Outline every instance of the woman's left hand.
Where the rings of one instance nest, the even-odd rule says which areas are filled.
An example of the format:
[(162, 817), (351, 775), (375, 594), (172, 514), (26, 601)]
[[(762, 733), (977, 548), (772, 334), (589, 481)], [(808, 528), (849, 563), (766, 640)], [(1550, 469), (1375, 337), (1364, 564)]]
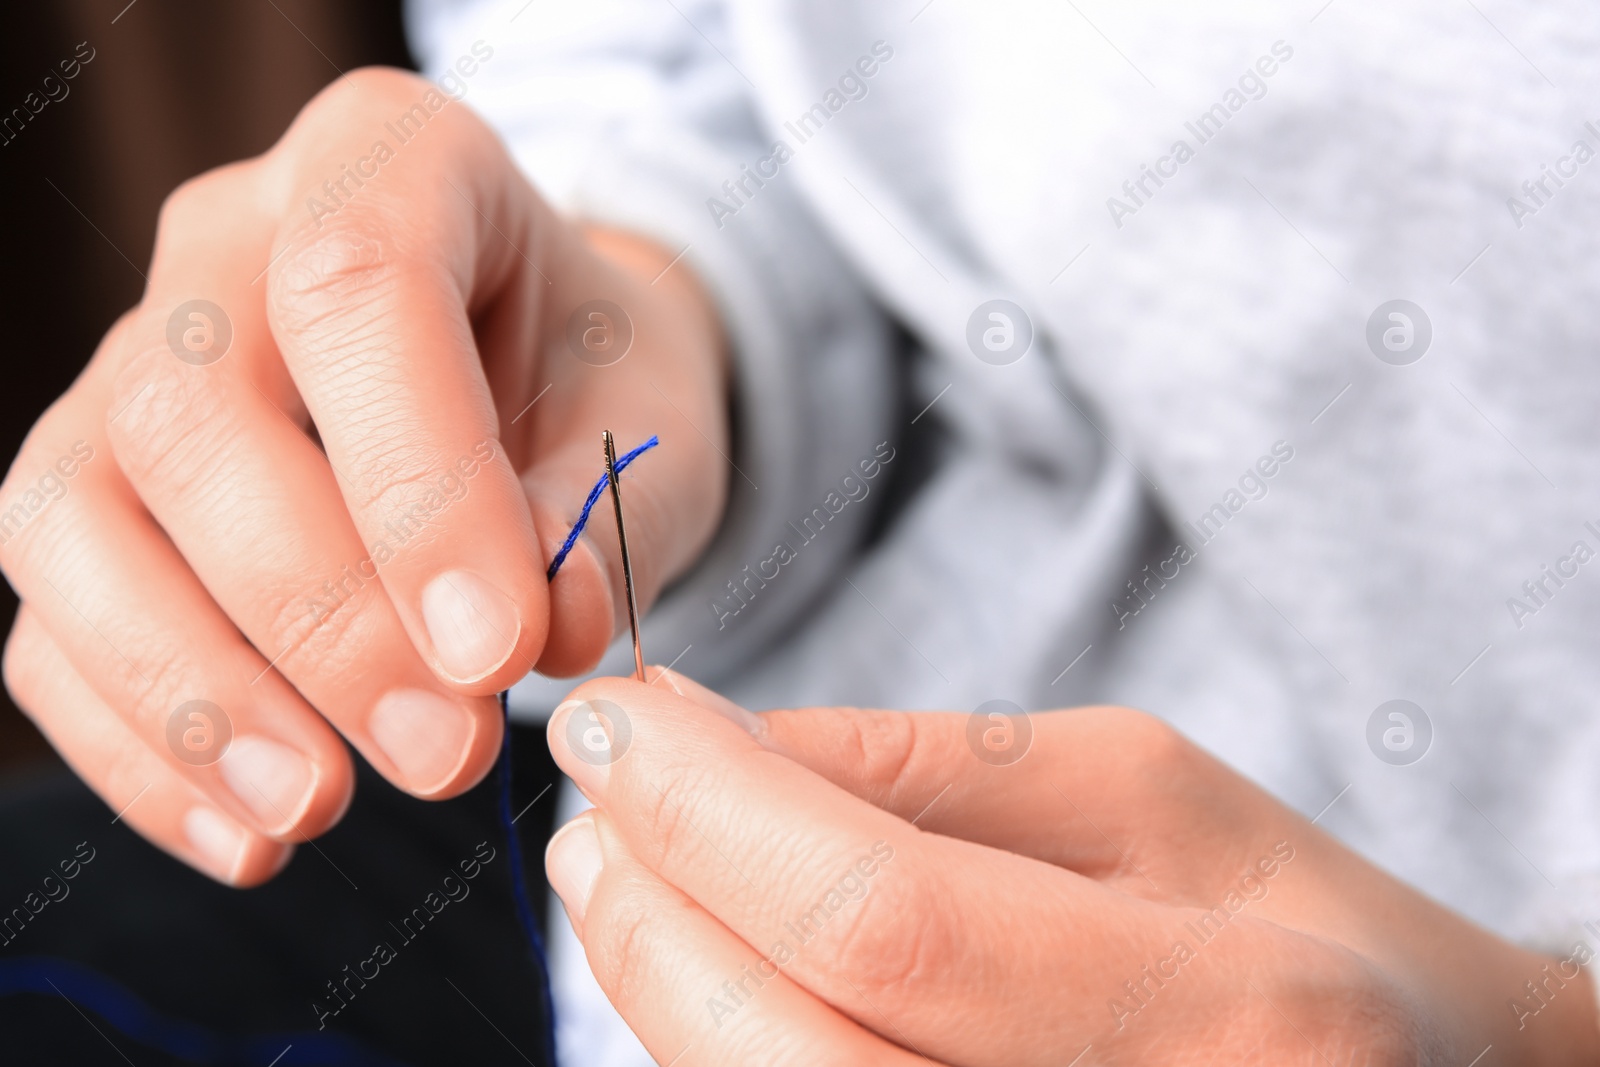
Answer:
[(552, 840), (546, 864), (602, 988), (661, 1064), (907, 1063), (929, 1059), (950, 1065), (1237, 1064), (1594, 1063), (1600, 1046), (1592, 991), (1578, 961), (1547, 959), (1501, 941), (1388, 877), (1149, 716), (1119, 708), (1089, 708), (989, 721), (963, 715), (820, 708), (753, 715), (679, 676), (658, 672), (651, 686), (615, 678), (582, 685), (550, 723), (555, 758), (595, 805)]

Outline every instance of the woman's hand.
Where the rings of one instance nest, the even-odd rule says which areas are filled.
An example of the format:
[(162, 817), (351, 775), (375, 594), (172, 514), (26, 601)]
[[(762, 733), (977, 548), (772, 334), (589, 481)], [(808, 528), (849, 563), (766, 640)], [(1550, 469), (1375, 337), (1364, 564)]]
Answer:
[[(212, 876), (242, 886), (271, 876), (296, 842), (328, 829), (348, 805), (353, 777), (341, 734), (390, 780), (422, 797), (448, 797), (469, 788), (490, 767), (501, 734), (494, 694), (531, 669), (570, 674), (594, 664), (618, 625), (621, 585), (613, 551), (579, 545), (552, 586), (544, 572), (602, 467), (601, 428), (627, 447), (659, 433), (649, 476), (629, 484), (630, 521), (640, 527), (634, 568), (645, 602), (697, 555), (719, 521), (726, 482), (723, 342), (707, 300), (671, 252), (623, 235), (581, 230), (540, 201), (486, 125), (427, 81), (398, 71), (353, 72), (317, 97), (267, 155), (209, 173), (177, 189), (163, 208), (145, 298), (109, 332), (83, 376), (36, 424), (0, 489), (0, 563), (23, 603), (4, 662), (9, 688), (74, 769), (143, 835)], [(603, 547), (616, 536), (608, 516), (589, 527)]]
[[(551, 747), (562, 767), (596, 805), (553, 839), (546, 863), (602, 987), (659, 1062), (692, 1065), (939, 1062), (966, 1067), (1089, 1064), (1591, 1064), (1600, 1048), (1592, 991), (1579, 969), (1507, 945), (1389, 878), (1150, 717), (1121, 708), (1089, 708), (1031, 716), (1031, 746), (1014, 762), (988, 751), (983, 733), (1025, 725), (956, 715), (811, 708), (753, 716), (679, 676), (657, 674), (653, 685), (611, 679), (582, 685), (551, 721)], [(1523, 985), (1542, 986), (1543, 1008)]]

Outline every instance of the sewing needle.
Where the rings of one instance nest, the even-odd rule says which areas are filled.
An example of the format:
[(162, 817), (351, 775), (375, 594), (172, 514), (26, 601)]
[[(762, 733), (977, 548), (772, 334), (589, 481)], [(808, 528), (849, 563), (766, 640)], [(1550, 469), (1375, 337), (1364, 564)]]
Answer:
[(614, 439), (610, 430), (603, 430), (603, 437), (606, 471), (614, 506), (634, 657), (637, 681), (646, 682), (646, 676), (640, 636), (637, 605), (629, 552), (625, 530), (619, 483), (616, 471), (616, 455)]

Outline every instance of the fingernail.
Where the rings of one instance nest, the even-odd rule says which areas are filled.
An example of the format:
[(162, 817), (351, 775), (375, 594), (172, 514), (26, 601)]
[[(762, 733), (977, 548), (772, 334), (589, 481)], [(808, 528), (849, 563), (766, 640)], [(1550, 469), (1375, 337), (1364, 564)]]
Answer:
[(662, 667), (654, 667), (656, 674), (652, 684), (658, 681), (670, 687), (680, 695), (717, 713), (740, 727), (752, 736), (759, 739), (767, 734), (767, 726), (765, 720), (720, 694), (683, 675)]
[(703, 705), (743, 729), (752, 736), (759, 739), (766, 733), (766, 725), (763, 719), (726, 698), (718, 696), (716, 700), (706, 700)]
[(310, 762), (304, 755), (285, 745), (263, 737), (251, 735), (235, 739), (219, 762), (222, 777), (229, 787), (275, 836), (286, 833), (296, 825), (313, 799), (315, 772)]
[(236, 881), (248, 847), (248, 838), (242, 827), (210, 808), (196, 806), (187, 812), (183, 820), (184, 832), (205, 868), (214, 878), (230, 884)]
[[(604, 797), (609, 778), (610, 766), (624, 755), (632, 744), (632, 722), (620, 706), (606, 700), (568, 700), (557, 706), (549, 725), (550, 749), (559, 767), (591, 800), (598, 802)], [(558, 745), (553, 740), (556, 736), (562, 739)]]
[(441, 574), (426, 586), (422, 595), (422, 613), (439, 665), (452, 680), (466, 684), (486, 677), (505, 663), (515, 648), (520, 632), (520, 623), (515, 606), (506, 596), (484, 579), (468, 571), (456, 570)]
[(368, 724), (368, 731), (380, 749), (394, 764), (413, 793), (425, 795), (438, 791), (455, 778), (467, 756), (476, 730), (476, 719), (464, 708), (436, 693), (414, 689), (397, 689), (385, 694), (376, 704)]
[(603, 855), (592, 816), (585, 814), (575, 819), (553, 837), (546, 849), (546, 870), (551, 887), (561, 899), (575, 928), (581, 928), (589, 899), (603, 866)]

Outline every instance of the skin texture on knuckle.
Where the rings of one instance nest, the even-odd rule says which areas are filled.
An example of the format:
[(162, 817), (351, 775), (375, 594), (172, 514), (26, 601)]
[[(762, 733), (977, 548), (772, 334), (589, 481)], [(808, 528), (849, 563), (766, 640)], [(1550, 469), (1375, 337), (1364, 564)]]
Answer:
[(843, 726), (840, 741), (850, 765), (859, 768), (860, 782), (871, 801), (891, 801), (914, 778), (913, 771), (917, 763), (919, 734), (911, 716), (905, 712), (881, 711), (847, 713), (841, 716)]
[[(870, 1001), (892, 1017), (898, 1012), (917, 1009), (927, 994), (923, 984), (946, 972), (961, 958), (960, 934), (949, 917), (961, 913), (960, 901), (948, 900), (940, 887), (912, 866), (888, 864), (869, 884), (864, 896), (847, 904), (837, 925), (830, 919), (813, 951), (809, 944), (796, 963), (816, 976), (809, 984), (829, 986), (842, 977)], [(855, 1000), (848, 985), (836, 990), (846, 1003)]]
[[(197, 372), (174, 358), (162, 340), (134, 354), (116, 376), (112, 401), (118, 414), (105, 428), (118, 467), (135, 482), (158, 478), (177, 492), (204, 493), (209, 477), (229, 450), (246, 446), (237, 420), (226, 416), (227, 407), (212, 376)], [(210, 412), (219, 412), (222, 417), (205, 417)]]
[(16, 705), (32, 717), (37, 715), (43, 680), (41, 676), (41, 658), (31, 644), (31, 627), (14, 625), (8, 637), (0, 664), (0, 670), (7, 690)]
[(1147, 713), (1124, 707), (1097, 707), (1078, 713), (1091, 717), (1087, 740), (1080, 736), (1077, 741), (1105, 754), (1099, 770), (1104, 779), (1121, 781), (1128, 796), (1153, 805), (1161, 805), (1177, 812), (1185, 800), (1212, 796), (1218, 784), (1216, 772), (1218, 765), (1167, 722)]
[[(710, 769), (680, 763), (665, 767), (653, 767), (646, 776), (628, 775), (626, 787), (630, 797), (628, 804), (639, 816), (631, 821), (642, 834), (642, 839), (629, 834), (629, 843), (641, 860), (656, 870), (692, 869), (713, 862), (714, 852), (705, 834), (717, 835), (726, 819), (720, 811), (705, 811), (706, 804), (695, 804), (696, 798), (719, 795), (722, 791), (706, 784), (712, 773)], [(625, 755), (613, 769), (613, 788), (617, 784), (616, 771), (629, 761)]]
[[(427, 428), (414, 424), (414, 415), (396, 399), (385, 396), (361, 405), (363, 421), (375, 410), (383, 432), (364, 435), (348, 444), (340, 460), (340, 469), (352, 482), (342, 488), (353, 510), (381, 517), (421, 514), (448, 521), (448, 504), (440, 504), (440, 499), (453, 503), (491, 488), (486, 479), (474, 487), (460, 488), (465, 482), (449, 481), (459, 459), (430, 439)], [(419, 521), (420, 548), (447, 529), (430, 518)], [(350, 383), (357, 395), (369, 395), (376, 391), (361, 383)], [(457, 487), (453, 493), (446, 486)]]
[[(269, 298), (274, 331), (304, 353), (294, 367), (304, 393), (320, 397), (320, 405), (335, 407), (349, 430), (372, 429), (374, 433), (341, 435), (349, 453), (336, 456), (337, 466), (365, 496), (357, 507), (374, 506), (391, 494), (405, 495), (409, 482), (418, 494), (426, 491), (422, 484), (449, 470), (460, 457), (446, 452), (434, 440), (436, 429), (422, 422), (429, 410), (417, 392), (416, 376), (406, 362), (415, 357), (409, 342), (413, 329), (400, 274), (429, 272), (425, 265), (404, 262), (387, 234), (375, 234), (354, 219), (333, 223), (312, 243), (287, 257), (282, 270), (273, 278)], [(455, 424), (493, 429), (497, 420), (489, 396), (472, 396)], [(469, 350), (475, 345), (469, 335), (458, 341)], [(370, 446), (354, 451), (350, 442), (364, 442)]]
[(632, 1008), (648, 1008), (658, 996), (664, 955), (672, 939), (666, 934), (689, 918), (689, 907), (683, 899), (637, 877), (626, 865), (608, 866), (593, 889), (584, 922), (585, 949), (596, 980), (619, 1010), (626, 1013)]
[(1120, 742), (1114, 750), (1128, 753), (1140, 764), (1165, 769), (1181, 769), (1193, 754), (1192, 745), (1171, 725), (1151, 714), (1127, 707), (1107, 706), (1085, 709), (1080, 713), (1092, 717), (1095, 729), (1116, 737)]
[(278, 601), (279, 605), (266, 629), (266, 644), (280, 672), (293, 679), (305, 674), (324, 679), (338, 679), (341, 686), (352, 689), (366, 678), (377, 688), (392, 676), (391, 650), (379, 644), (379, 638), (387, 635), (377, 613), (387, 595), (380, 582), (361, 576), (364, 580), (351, 594), (343, 571), (338, 574), (340, 595), (331, 610), (325, 606), (326, 590), (313, 588), (292, 588), (280, 581), (276, 589), (259, 591), (256, 596), (265, 601)]
[(196, 241), (203, 240), (213, 231), (218, 220), (236, 215), (242, 210), (259, 211), (261, 163), (256, 160), (245, 160), (224, 165), (183, 181), (165, 196), (158, 212), (155, 244), (150, 272), (152, 276), (164, 274), (171, 258)]
[(379, 128), (398, 109), (403, 109), (437, 87), (419, 74), (394, 67), (371, 66), (351, 70), (324, 88), (305, 105), (269, 155), (273, 157), (302, 152), (308, 147), (327, 143), (329, 137), (344, 138), (372, 127)]
[(657, 760), (648, 765), (635, 763), (632, 752), (613, 765), (612, 795), (633, 814), (624, 825), (630, 848), (640, 861), (674, 882), (691, 872), (697, 885), (715, 884), (727, 908), (751, 907), (752, 886), (787, 885), (801, 847), (796, 832), (785, 823), (760, 822), (762, 806), (734, 803), (725, 784), (717, 781), (719, 770), (692, 759)]
[(779, 750), (873, 804), (894, 809), (892, 801), (907, 790), (918, 787), (919, 773), (926, 759), (938, 759), (924, 751), (933, 734), (919, 730), (913, 714), (899, 711), (867, 710), (843, 707), (829, 707), (773, 711), (766, 718)]
[(27, 584), (21, 580), (25, 568), (39, 573), (47, 569), (50, 562), (70, 555), (70, 547), (64, 543), (65, 516), (80, 504), (89, 479), (79, 466), (73, 479), (62, 478), (56, 464), (63, 457), (101, 454), (84, 438), (77, 439), (93, 452), (81, 448), (75, 453), (56, 417), (48, 413), (29, 434), (0, 487), (0, 569), (19, 591)]
[[(202, 693), (199, 685), (214, 678), (216, 674), (197, 664), (190, 654), (172, 644), (146, 639), (140, 647), (131, 643), (124, 644), (130, 659), (149, 680), (147, 685), (127, 666), (127, 677), (120, 681), (121, 700), (107, 700), (140, 736), (150, 741), (159, 754), (170, 716), (180, 705)], [(233, 660), (241, 650), (236, 648), (231, 650), (207, 649), (204, 655), (210, 663)], [(230, 702), (219, 696), (214, 698), (224, 703)], [(235, 676), (243, 674), (242, 668)]]
[[(515, 174), (515, 167), (499, 138), (470, 108), (442, 94), (437, 86), (414, 73), (388, 68), (367, 68), (351, 72), (312, 98), (276, 145), (262, 158), (264, 200), (283, 223), (273, 249), (304, 242), (348, 214), (384, 210), (392, 221), (416, 229), (444, 204), (461, 226), (481, 226), (470, 207), (444, 181), (470, 193), (483, 175)], [(424, 249), (435, 243), (425, 239), (417, 247)], [(320, 210), (310, 210), (320, 198)]]
[[(36, 598), (37, 606), (63, 608), (68, 625), (83, 626), (76, 610), (91, 611), (93, 602), (70, 591), (76, 584), (94, 593), (97, 583), (78, 581), (79, 574), (104, 577), (97, 538), (74, 511), (84, 507), (83, 500), (73, 500), (70, 496), (39, 514), (18, 536), (12, 537), (0, 551), (0, 563), (13, 586), (24, 599)], [(126, 669), (121, 658), (113, 655), (112, 660)], [(90, 645), (91, 654), (99, 649)]]
[(288, 234), (275, 239), (290, 249), (267, 273), (268, 313), (275, 327), (335, 347), (374, 340), (363, 336), (388, 318), (392, 330), (397, 324), (393, 290), (406, 258), (406, 250), (396, 244), (406, 222), (375, 197), (312, 224), (296, 219)]

